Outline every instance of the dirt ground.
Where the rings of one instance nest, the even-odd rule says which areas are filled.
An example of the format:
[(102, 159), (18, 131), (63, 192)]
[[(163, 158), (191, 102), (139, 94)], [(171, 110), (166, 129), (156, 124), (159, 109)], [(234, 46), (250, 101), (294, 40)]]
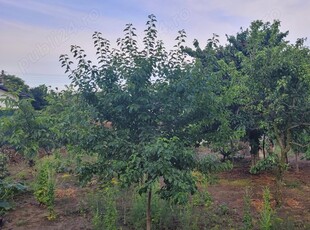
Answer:
[(219, 176), (219, 183), (209, 187), (209, 191), (216, 202), (220, 204), (227, 204), (231, 209), (236, 211), (236, 221), (242, 221), (243, 199), (246, 187), (248, 187), (252, 197), (251, 201), (252, 211), (258, 215), (261, 210), (263, 202), (263, 189), (267, 187), (271, 190), (271, 203), (278, 217), (284, 220), (291, 220), (294, 224), (302, 229), (306, 226), (310, 227), (310, 161), (300, 161), (300, 172), (296, 174), (294, 166), (287, 171), (285, 175), (283, 191), (283, 204), (281, 208), (276, 208), (273, 194), (275, 194), (275, 177), (270, 173), (263, 173), (259, 175), (251, 175), (249, 172), (250, 159), (236, 163), (232, 171), (221, 173)]
[[(34, 197), (30, 192), (17, 196), (14, 201), (14, 209), (8, 212), (3, 218), (3, 225), (0, 229), (13, 230), (20, 230), (24, 229), (39, 230), (44, 229), (63, 230), (92, 229), (91, 217), (87, 208), (86, 199), (87, 195), (92, 189), (91, 187), (81, 188), (77, 183), (75, 178), (69, 174), (65, 173), (58, 175), (58, 185), (56, 193), (56, 210), (57, 216), (56, 220), (50, 221), (47, 218), (48, 213), (46, 208), (38, 204)], [(270, 189), (272, 194), (274, 194), (275, 184), (275, 178), (269, 173), (265, 173), (258, 175), (250, 175), (249, 170), (250, 159), (242, 159), (234, 164), (234, 170), (222, 173), (218, 175), (218, 182), (209, 186), (208, 190), (212, 196), (214, 203), (219, 205), (226, 204), (233, 213), (233, 220), (242, 222), (243, 199), (246, 186), (252, 194), (251, 202), (253, 213), (258, 213), (262, 206), (262, 191), (267, 185)], [(296, 173), (293, 167), (289, 169), (285, 176), (285, 184), (283, 194), (284, 202), (281, 208), (275, 210), (279, 218), (286, 219), (290, 219), (294, 220), (296, 226), (305, 226), (310, 223), (310, 161), (300, 161), (300, 172)], [(12, 178), (21, 178), (30, 183), (33, 178), (33, 172), (23, 161), (19, 160), (20, 161), (10, 164), (9, 169)], [(274, 200), (272, 197), (272, 203), (274, 206)]]

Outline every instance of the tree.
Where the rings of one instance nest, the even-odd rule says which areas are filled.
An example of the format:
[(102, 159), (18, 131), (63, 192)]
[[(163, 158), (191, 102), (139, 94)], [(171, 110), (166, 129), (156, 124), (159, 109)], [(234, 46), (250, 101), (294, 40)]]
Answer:
[[(256, 127), (263, 130), (275, 138), (280, 148), (276, 173), (279, 191), (281, 186), (287, 161), (287, 154), (294, 143), (293, 138), (309, 132), (309, 117), (310, 106), (309, 99), (310, 87), (309, 83), (310, 78), (309, 65), (308, 65), (310, 56), (309, 49), (303, 45), (303, 40), (298, 40), (296, 44), (290, 44), (285, 38), (289, 32), (280, 32), (280, 22), (278, 21), (264, 23), (261, 21), (256, 21), (251, 24), (250, 29), (243, 32), (243, 45), (236, 54), (240, 60), (240, 69), (248, 79), (246, 84), (251, 93), (248, 98), (251, 103), (243, 107), (244, 111), (250, 114)], [(233, 37), (229, 38), (236, 48), (239, 41)], [(278, 197), (278, 202), (281, 203), (281, 193)]]
[(39, 85), (41, 86), (30, 88), (30, 90), (29, 91), (33, 98), (32, 104), (35, 110), (40, 110), (42, 109), (48, 104), (46, 98), (48, 94), (48, 88), (44, 85)]
[[(303, 45), (304, 39), (299, 39), (295, 44), (291, 44), (285, 39), (289, 32), (280, 32), (280, 21), (271, 22), (253, 21), (249, 28), (240, 32), (235, 36), (227, 36), (228, 44), (222, 47), (218, 44), (216, 35), (210, 40), (203, 51), (199, 46), (198, 40), (194, 42), (196, 50), (186, 49), (191, 56), (195, 57), (203, 68), (199, 67), (203, 80), (213, 87), (203, 89), (216, 95), (216, 105), (218, 118), (216, 123), (205, 127), (215, 131), (215, 135), (210, 138), (211, 143), (218, 143), (222, 147), (232, 139), (238, 130), (240, 135), (235, 137), (241, 137), (245, 134), (250, 143), (252, 156), (256, 156), (260, 147), (259, 139), (264, 134), (275, 139), (281, 150), (278, 159), (276, 174), (279, 189), (283, 179), (283, 174), (286, 167), (288, 151), (294, 146), (305, 146), (310, 126), (309, 117), (310, 105), (309, 100), (310, 88), (309, 83), (310, 79), (309, 64), (309, 49)], [(209, 109), (213, 107), (203, 106)], [(281, 200), (280, 194), (277, 200)], [(207, 98), (206, 102), (211, 102)]]
[(43, 116), (36, 112), (32, 106), (30, 100), (26, 99), (23, 99), (17, 102), (14, 101), (14, 113), (10, 116), (2, 117), (0, 121), (0, 128), (3, 135), (4, 142), (15, 147), (17, 151), (19, 151), (29, 160), (29, 164), (32, 165), (34, 157), (35, 157), (40, 147), (44, 148), (49, 152), (53, 146), (55, 142), (54, 138), (50, 129), (50, 118), (47, 116)]
[[(108, 129), (102, 125), (98, 125), (102, 129), (102, 133), (96, 133), (91, 140), (91, 145), (83, 146), (98, 154), (98, 162), (92, 165), (85, 166), (83, 170), (87, 175), (94, 174), (99, 174), (104, 181), (116, 176), (123, 185), (142, 183), (139, 192), (148, 194), (147, 211), (147, 229), (151, 229), (151, 213), (150, 206), (152, 193), (157, 192), (162, 198), (171, 199), (177, 203), (183, 203), (187, 200), (188, 194), (196, 191), (195, 181), (190, 172), (196, 168), (202, 168), (201, 164), (206, 163), (195, 158), (193, 150), (189, 145), (191, 141), (188, 130), (192, 125), (192, 121), (188, 118), (192, 111), (190, 106), (193, 101), (191, 93), (196, 87), (190, 87), (194, 82), (190, 80), (192, 65), (186, 61), (186, 54), (182, 51), (184, 40), (186, 36), (184, 31), (180, 31), (175, 49), (169, 53), (166, 52), (162, 41), (157, 40), (156, 19), (154, 15), (150, 15), (143, 41), (144, 46), (142, 50), (138, 50), (135, 29), (131, 24), (127, 24), (124, 30), (125, 37), (117, 40), (118, 49), (111, 49), (109, 41), (102, 37), (100, 32), (95, 32), (93, 37), (98, 59), (98, 66), (87, 60), (84, 50), (77, 46), (72, 46), (71, 51), (77, 62), (76, 68), (67, 55), (61, 55), (60, 60), (73, 83), (88, 104), (94, 108), (97, 115), (96, 120), (98, 124), (109, 122), (113, 125)], [(164, 182), (164, 186), (157, 188), (153, 186), (162, 178)], [(89, 139), (89, 133), (85, 133), (85, 138)]]
[(4, 71), (2, 71), (3, 82), (5, 86), (10, 92), (14, 92), (18, 94), (17, 95), (22, 92), (25, 93), (29, 92), (29, 86), (20, 78), (13, 75), (8, 74), (4, 74)]

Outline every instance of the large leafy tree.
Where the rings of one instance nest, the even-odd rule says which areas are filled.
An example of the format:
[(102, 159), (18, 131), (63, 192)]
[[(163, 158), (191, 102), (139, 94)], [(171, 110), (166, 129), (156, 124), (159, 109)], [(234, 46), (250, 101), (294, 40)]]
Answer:
[[(280, 21), (271, 22), (253, 21), (248, 29), (240, 31), (237, 35), (227, 36), (228, 43), (224, 46), (219, 46), (216, 35), (208, 41), (207, 45), (204, 49), (200, 48), (198, 41), (194, 41), (195, 50), (187, 49), (188, 53), (196, 59), (198, 64), (199, 74), (207, 84), (200, 84), (205, 86), (203, 92), (212, 92), (204, 103), (203, 109), (215, 108), (222, 113), (217, 112), (216, 122), (205, 127), (215, 131), (209, 140), (223, 148), (229, 140), (240, 137), (245, 134), (250, 143), (252, 155), (257, 155), (259, 148), (259, 138), (266, 133), (270, 138), (275, 139), (281, 150), (277, 159), (277, 168), (276, 172), (278, 184), (280, 189), (286, 164), (287, 153), (293, 146), (296, 151), (309, 147), (307, 143), (310, 125), (309, 115), (310, 107), (309, 98), (310, 92), (309, 49), (303, 45), (304, 39), (298, 39), (295, 44), (291, 44), (285, 39), (289, 32), (280, 32)], [(212, 93), (218, 97), (214, 97), (216, 102), (214, 107), (206, 106)], [(200, 102), (204, 101), (202, 96)], [(279, 203), (281, 198), (279, 193)]]
[(309, 97), (310, 91), (310, 73), (309, 68), (310, 54), (308, 48), (299, 45), (289, 44), (284, 42), (274, 47), (268, 47), (254, 53), (253, 58), (249, 59), (245, 62), (246, 67), (246, 71), (249, 75), (249, 85), (254, 93), (251, 96), (256, 103), (252, 105), (252, 109), (261, 116), (260, 125), (266, 129), (274, 136), (280, 148), (279, 160), (277, 174), (279, 183), (281, 183), (286, 165), (287, 161), (287, 155), (293, 145), (298, 145), (298, 136), (309, 133), (310, 125), (310, 115), (309, 117), (310, 105)]
[[(61, 55), (60, 60), (72, 80), (72, 84), (76, 87), (87, 103), (94, 108), (97, 115), (95, 121), (103, 129), (102, 133), (97, 133), (93, 136), (91, 145), (79, 145), (98, 154), (98, 162), (82, 169), (87, 175), (94, 174), (99, 174), (101, 178), (107, 180), (117, 176), (123, 185), (130, 185), (134, 183), (142, 184), (139, 191), (148, 193), (147, 223), (147, 229), (150, 229), (151, 222), (150, 207), (152, 192), (158, 193), (162, 198), (171, 199), (178, 204), (186, 201), (188, 194), (196, 191), (195, 181), (190, 172), (196, 168), (204, 169), (206, 173), (209, 167), (202, 167), (203, 161), (196, 159), (192, 148), (188, 147), (194, 139), (189, 133), (193, 126), (190, 116), (193, 112), (192, 105), (194, 98), (196, 84), (191, 78), (192, 65), (187, 61), (186, 54), (182, 51), (186, 36), (184, 31), (180, 31), (175, 49), (168, 53), (165, 49), (162, 41), (157, 39), (156, 20), (155, 15), (150, 15), (143, 41), (143, 50), (138, 49), (136, 31), (132, 24), (127, 24), (124, 30), (124, 38), (117, 40), (118, 49), (111, 49), (109, 41), (102, 37), (101, 33), (95, 32), (93, 36), (98, 61), (98, 65), (93, 65), (91, 61), (86, 59), (85, 51), (78, 46), (72, 46), (71, 51), (77, 62), (76, 67), (67, 55)], [(161, 177), (165, 184), (159, 188), (154, 187)], [(86, 133), (85, 137), (89, 138), (89, 133)]]
[[(240, 112), (244, 114), (246, 119), (243, 123), (248, 131), (253, 150), (257, 149), (259, 136), (264, 133), (275, 139), (280, 149), (276, 172), (279, 190), (280, 191), (284, 171), (286, 167), (287, 155), (290, 149), (294, 146), (306, 146), (305, 141), (309, 132), (310, 125), (309, 120), (310, 103), (309, 99), (310, 91), (310, 83), (309, 60), (310, 56), (309, 49), (303, 45), (303, 39), (298, 39), (295, 44), (291, 44), (285, 39), (289, 32), (280, 32), (280, 22), (278, 21), (264, 23), (261, 21), (254, 21), (248, 30), (243, 30), (235, 36), (228, 36), (228, 43), (221, 51), (217, 52), (218, 59), (223, 60), (227, 63), (232, 63), (238, 71), (242, 77), (246, 79), (244, 82), (247, 88), (248, 94), (239, 95), (244, 98), (238, 106)], [(281, 193), (278, 197), (278, 202), (281, 203)]]

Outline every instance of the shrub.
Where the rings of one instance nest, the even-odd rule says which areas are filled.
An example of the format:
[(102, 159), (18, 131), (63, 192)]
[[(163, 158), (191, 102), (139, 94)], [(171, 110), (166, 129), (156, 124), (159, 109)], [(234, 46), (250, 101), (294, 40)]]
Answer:
[(20, 183), (14, 182), (9, 182), (2, 179), (0, 179), (0, 215), (4, 214), (4, 213), (12, 208), (12, 206), (10, 202), (8, 201), (10, 200), (17, 194), (23, 192), (27, 190), (27, 187), (24, 185)]
[(259, 174), (260, 172), (274, 169), (278, 162), (278, 156), (275, 154), (271, 154), (264, 159), (260, 161), (255, 165), (250, 168), (250, 173), (253, 174)]

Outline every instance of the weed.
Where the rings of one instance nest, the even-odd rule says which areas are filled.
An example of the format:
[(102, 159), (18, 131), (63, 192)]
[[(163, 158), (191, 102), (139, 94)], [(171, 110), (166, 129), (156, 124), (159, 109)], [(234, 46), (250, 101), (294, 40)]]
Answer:
[(217, 212), (218, 215), (223, 216), (228, 215), (229, 213), (229, 208), (227, 204), (225, 203), (221, 204), (220, 204), (216, 212)]
[(279, 230), (277, 229), (286, 230), (293, 230), (295, 229), (294, 222), (291, 218), (288, 218), (284, 220), (280, 218), (274, 218), (273, 222), (272, 220), (272, 225), (271, 229), (274, 230)]
[(46, 158), (42, 158), (38, 165), (37, 166), (37, 174), (35, 183), (34, 188), (34, 195), (38, 202), (47, 206), (49, 213), (48, 218), (49, 220), (53, 220), (56, 218), (56, 214), (54, 210), (55, 196), (55, 190), (56, 182), (55, 171), (52, 159), (47, 157)]
[(297, 188), (297, 189), (301, 188), (301, 185), (300, 181), (287, 181), (285, 184), (285, 186), (292, 189), (293, 188)]
[(265, 188), (263, 192), (263, 205), (260, 217), (260, 228), (263, 230), (270, 230), (272, 226), (272, 220), (274, 213), (271, 207), (270, 198), (270, 192), (268, 188)]
[(8, 177), (7, 163), (8, 165), (8, 158), (4, 153), (0, 153), (0, 179), (4, 179), (7, 175)]
[(243, 217), (243, 229), (246, 230), (251, 230), (253, 227), (253, 219), (251, 213), (251, 206), (250, 208), (251, 202), (251, 197), (252, 195), (250, 190), (248, 189), (250, 188), (246, 188), (243, 200), (244, 200)]
[[(152, 215), (152, 225), (154, 229), (174, 229), (176, 228), (174, 219), (178, 219), (179, 211), (179, 206), (175, 205), (168, 201), (162, 199), (155, 193), (153, 196), (151, 205)], [(131, 208), (129, 212), (129, 217), (128, 221), (130, 225), (132, 225), (134, 229), (145, 229), (146, 222), (146, 218), (144, 218), (146, 215), (146, 203), (147, 201), (146, 194), (139, 195), (137, 192), (133, 192), (133, 196)]]
[(105, 187), (101, 190), (97, 192), (90, 195), (88, 201), (91, 207), (91, 211), (93, 216), (92, 220), (93, 226), (95, 230), (105, 229), (110, 230), (116, 230), (117, 228), (118, 216), (118, 212), (116, 206), (116, 200), (118, 192), (118, 188), (113, 186), (111, 187)]
[(19, 172), (14, 176), (19, 180), (26, 180), (27, 176), (27, 172), (23, 171)]
[(235, 180), (221, 179), (220, 182), (220, 184), (235, 186), (240, 187), (246, 187), (250, 185), (251, 183), (252, 182), (248, 179), (239, 179)]
[(23, 226), (27, 224), (27, 221), (25, 220), (18, 220), (16, 224), (17, 227), (19, 227)]

